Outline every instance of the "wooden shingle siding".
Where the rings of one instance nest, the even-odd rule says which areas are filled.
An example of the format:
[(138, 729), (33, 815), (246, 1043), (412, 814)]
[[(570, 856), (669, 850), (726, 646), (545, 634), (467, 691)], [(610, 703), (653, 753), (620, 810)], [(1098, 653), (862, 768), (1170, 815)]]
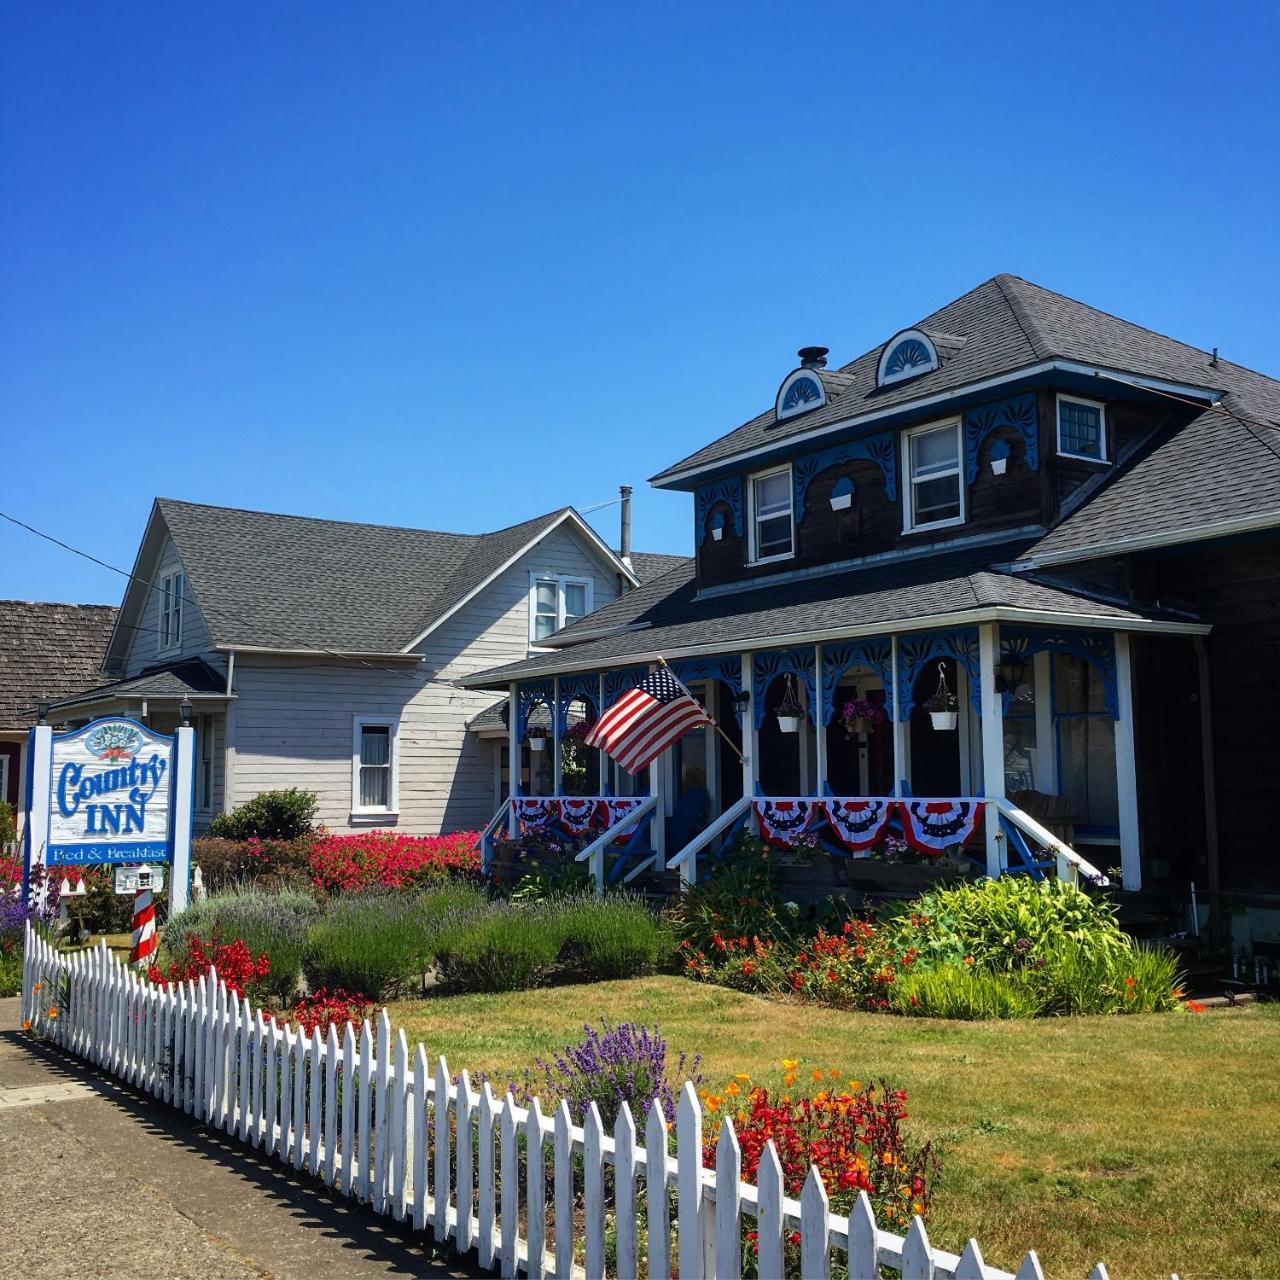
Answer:
[[(561, 526), (422, 642), (423, 664), (411, 668), (267, 658), (241, 653), (237, 659), (234, 794), (228, 798), (233, 806), (264, 790), (295, 786), (318, 794), (317, 820), (332, 830), (352, 830), (351, 764), (354, 716), (399, 717), (399, 830), (423, 834), (482, 826), (493, 809), (493, 744), (466, 732), (466, 724), (494, 701), (494, 695), (457, 689), (451, 682), (462, 676), (524, 657), (528, 651), (530, 573), (592, 578), (596, 608), (615, 599), (619, 590), (616, 574), (571, 529)], [(371, 816), (355, 823), (359, 830), (381, 825)]]

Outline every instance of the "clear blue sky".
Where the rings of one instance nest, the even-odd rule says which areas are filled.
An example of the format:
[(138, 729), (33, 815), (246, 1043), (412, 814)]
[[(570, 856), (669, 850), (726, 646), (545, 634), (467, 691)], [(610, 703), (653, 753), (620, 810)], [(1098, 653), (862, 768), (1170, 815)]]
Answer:
[[(467, 531), (494, 528), (566, 503), (585, 506), (637, 485), (636, 546), (678, 552), (691, 546), (690, 498), (648, 490), (645, 477), (767, 406), (798, 345), (823, 343), (841, 363), (992, 274), (1007, 270), (1276, 374), (1280, 286), (1280, 31), (1274, 5), (1049, 5), (489, 4), (110, 5), (13, 1), (0, 12), (0, 506), (127, 568), (155, 494), (277, 511)], [(0, 597), (115, 602), (122, 580), (0, 523)], [(612, 539), (616, 509), (597, 518)]]

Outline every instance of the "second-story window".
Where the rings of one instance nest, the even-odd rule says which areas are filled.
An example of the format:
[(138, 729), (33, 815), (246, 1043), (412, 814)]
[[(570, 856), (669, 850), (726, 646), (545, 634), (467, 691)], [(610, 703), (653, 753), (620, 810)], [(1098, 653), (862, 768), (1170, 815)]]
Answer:
[(170, 649), (178, 647), (181, 641), (183, 599), (185, 586), (185, 574), (178, 572), (164, 576), (161, 583), (160, 649)]
[(1105, 406), (1096, 402), (1059, 396), (1057, 403), (1058, 429), (1058, 451), (1060, 455), (1100, 462), (1106, 462), (1105, 423)]
[(750, 531), (751, 535), (750, 558), (753, 563), (786, 558), (793, 554), (794, 540), (791, 468), (787, 466), (752, 476), (750, 482)]
[(908, 480), (905, 508), (905, 530), (911, 531), (960, 523), (964, 516), (964, 498), (961, 480), (960, 429), (958, 421), (918, 428), (904, 433), (905, 470)]
[(558, 630), (584, 617), (592, 608), (592, 584), (590, 580), (562, 576), (538, 575), (534, 579), (531, 593), (530, 630), (531, 643), (537, 644)]

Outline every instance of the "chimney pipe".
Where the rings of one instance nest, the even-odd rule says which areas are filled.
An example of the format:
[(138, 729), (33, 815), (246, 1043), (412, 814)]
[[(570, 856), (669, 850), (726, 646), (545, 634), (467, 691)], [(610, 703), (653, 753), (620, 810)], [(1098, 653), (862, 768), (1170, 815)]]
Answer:
[(820, 346), (810, 346), (799, 349), (798, 356), (802, 367), (820, 370), (826, 367), (829, 348)]
[(620, 485), (620, 517), (621, 521), (620, 542), (620, 558), (628, 568), (632, 568), (631, 553), (631, 509), (632, 487), (628, 485)]

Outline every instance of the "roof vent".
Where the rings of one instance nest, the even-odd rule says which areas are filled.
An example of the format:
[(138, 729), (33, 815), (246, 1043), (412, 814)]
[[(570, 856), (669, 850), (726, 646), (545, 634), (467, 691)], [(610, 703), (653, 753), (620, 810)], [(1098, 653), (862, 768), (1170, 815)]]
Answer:
[(821, 346), (810, 346), (799, 349), (798, 354), (801, 367), (820, 370), (826, 367), (829, 348)]

